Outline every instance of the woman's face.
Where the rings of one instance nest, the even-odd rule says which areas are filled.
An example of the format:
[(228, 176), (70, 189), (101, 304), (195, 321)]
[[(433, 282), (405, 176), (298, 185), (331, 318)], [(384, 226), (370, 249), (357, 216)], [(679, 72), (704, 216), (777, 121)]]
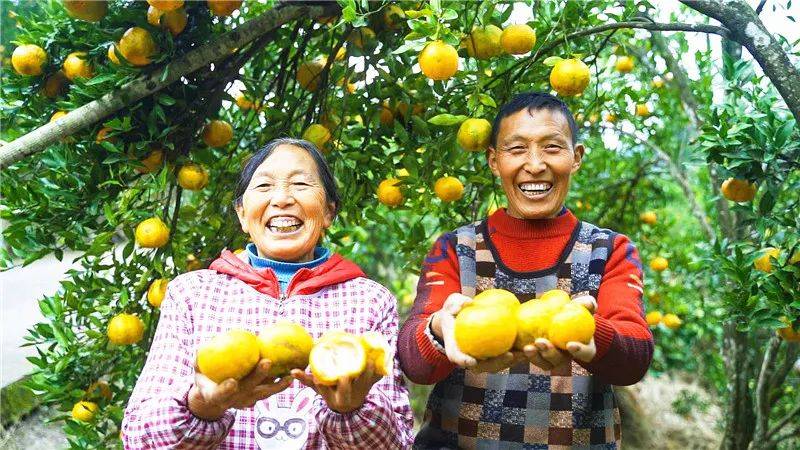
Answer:
[(236, 208), (243, 232), (248, 233), (260, 256), (287, 262), (305, 262), (313, 259), (314, 249), (324, 232), (332, 224), (334, 204), (326, 204), (326, 192), (320, 179), (315, 161), (305, 149), (291, 145), (280, 145), (270, 154), (256, 170), (243, 196), (241, 205)]
[(498, 131), (496, 148), (490, 148), (487, 155), (488, 161), (494, 175), (500, 178), (502, 186), (508, 199), (507, 213), (515, 218), (530, 219), (538, 219), (555, 217), (561, 209), (569, 190), (570, 177), (580, 167), (584, 149), (580, 144), (573, 146), (571, 133), (568, 122), (561, 112), (544, 109), (529, 111), (524, 109), (502, 119)]

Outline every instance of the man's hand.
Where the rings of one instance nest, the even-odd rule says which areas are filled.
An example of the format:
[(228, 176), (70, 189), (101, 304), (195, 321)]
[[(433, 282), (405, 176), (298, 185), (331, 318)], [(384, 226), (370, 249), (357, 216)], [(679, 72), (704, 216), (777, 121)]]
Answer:
[(434, 313), (431, 326), (433, 333), (443, 341), (446, 354), (451, 362), (462, 368), (477, 372), (498, 372), (513, 365), (517, 362), (524, 360), (524, 355), (520, 352), (507, 352), (496, 357), (479, 360), (462, 352), (456, 343), (454, 330), (455, 326), (455, 318), (460, 310), (471, 303), (472, 298), (458, 293), (453, 293), (446, 299), (441, 310)]
[(373, 385), (383, 377), (376, 374), (372, 363), (368, 363), (364, 372), (356, 378), (343, 377), (339, 379), (337, 385), (331, 386), (318, 384), (312, 374), (308, 374), (302, 370), (296, 369), (292, 370), (291, 376), (312, 389), (321, 396), (331, 410), (335, 411), (341, 414), (349, 413), (358, 409), (362, 406), (368, 393)]
[(292, 377), (286, 376), (276, 382), (268, 375), (270, 364), (269, 359), (261, 359), (252, 372), (245, 377), (238, 381), (230, 378), (218, 384), (211, 380), (196, 369), (194, 385), (190, 389), (188, 397), (188, 406), (190, 410), (196, 417), (206, 420), (218, 420), (228, 408), (246, 409), (253, 406), (258, 401), (269, 397), (287, 388), (292, 383)]

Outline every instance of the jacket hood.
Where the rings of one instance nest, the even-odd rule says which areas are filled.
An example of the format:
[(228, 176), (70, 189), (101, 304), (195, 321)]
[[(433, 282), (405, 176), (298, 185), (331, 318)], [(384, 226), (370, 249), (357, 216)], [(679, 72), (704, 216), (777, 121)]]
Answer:
[[(334, 253), (322, 264), (311, 269), (302, 267), (292, 278), (286, 290), (286, 296), (312, 294), (326, 287), (360, 277), (366, 276), (359, 266), (338, 254)], [(280, 298), (280, 285), (274, 272), (271, 268), (257, 269), (251, 266), (247, 261), (226, 249), (221, 254), (209, 267), (209, 269), (224, 274), (230, 275), (243, 281), (259, 292), (276, 298)]]

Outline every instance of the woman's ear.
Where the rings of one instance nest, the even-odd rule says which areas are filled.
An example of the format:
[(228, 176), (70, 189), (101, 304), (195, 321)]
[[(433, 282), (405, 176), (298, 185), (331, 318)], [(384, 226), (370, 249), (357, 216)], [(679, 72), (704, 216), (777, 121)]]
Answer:
[(241, 201), (237, 201), (235, 208), (237, 216), (239, 220), (241, 228), (244, 233), (249, 234), (247, 227), (246, 222), (244, 215), (243, 205)]
[(336, 203), (331, 202), (327, 204), (326, 210), (324, 214), (324, 225), (325, 230), (331, 226), (334, 219), (334, 213), (336, 209)]
[(585, 147), (581, 144), (576, 144), (574, 148), (574, 160), (572, 166), (571, 173), (574, 173), (578, 171), (582, 163), (582, 159), (585, 153)]

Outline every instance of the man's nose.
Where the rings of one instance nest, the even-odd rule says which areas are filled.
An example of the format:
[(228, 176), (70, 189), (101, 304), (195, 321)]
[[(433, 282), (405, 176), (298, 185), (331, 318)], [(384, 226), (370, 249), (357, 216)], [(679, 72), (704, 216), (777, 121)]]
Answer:
[(544, 171), (546, 166), (544, 162), (540, 151), (536, 149), (532, 149), (529, 153), (524, 167), (528, 172), (533, 173), (538, 173)]

